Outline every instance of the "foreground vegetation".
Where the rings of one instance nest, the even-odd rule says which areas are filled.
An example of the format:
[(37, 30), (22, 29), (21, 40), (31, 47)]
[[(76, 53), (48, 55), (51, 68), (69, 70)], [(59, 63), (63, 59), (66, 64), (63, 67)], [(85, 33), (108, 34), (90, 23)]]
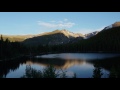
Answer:
[[(44, 71), (37, 70), (33, 68), (29, 65), (25, 67), (27, 68), (26, 69), (25, 74), (20, 78), (68, 78), (66, 74), (66, 72), (65, 72), (61, 69), (62, 72), (60, 74), (60, 71), (57, 71), (56, 68), (51, 65), (50, 65), (47, 67), (42, 70)], [(119, 78), (120, 77), (118, 73), (120, 72), (117, 72), (113, 67), (112, 69), (108, 75), (107, 77), (102, 77), (103, 74), (101, 66), (100, 68), (99, 65), (94, 65), (95, 69), (93, 70), (93, 74), (91, 78)], [(75, 73), (73, 77), (68, 77), (71, 78), (77, 78)]]
[[(26, 70), (25, 75), (24, 75), (20, 78), (67, 78), (66, 73), (62, 70), (61, 69), (62, 73), (59, 72), (61, 71), (57, 71), (56, 68), (51, 65), (49, 65), (49, 66), (43, 69), (43, 71), (37, 70), (33, 68), (30, 67), (32, 66), (26, 66)], [(75, 74), (73, 78), (77, 77), (75, 76)]]

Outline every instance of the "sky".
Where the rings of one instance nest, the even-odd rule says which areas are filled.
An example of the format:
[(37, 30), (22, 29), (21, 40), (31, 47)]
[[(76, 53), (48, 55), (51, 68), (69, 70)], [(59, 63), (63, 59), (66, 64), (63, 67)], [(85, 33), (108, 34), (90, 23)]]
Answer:
[(84, 34), (96, 31), (100, 31), (101, 30), (105, 27), (110, 25), (116, 22), (116, 21), (120, 21), (120, 12), (0, 12), (0, 34), (11, 35), (17, 35), (34, 34), (41, 34), (39, 33), (49, 32), (53, 31), (57, 29), (61, 30), (64, 29), (69, 30), (71, 32)]

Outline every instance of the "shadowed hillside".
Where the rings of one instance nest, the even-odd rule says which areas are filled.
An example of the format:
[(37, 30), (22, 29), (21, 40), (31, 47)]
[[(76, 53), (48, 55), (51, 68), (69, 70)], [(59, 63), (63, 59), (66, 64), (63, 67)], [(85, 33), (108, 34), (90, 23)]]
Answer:
[(35, 36), (33, 35), (2, 35), (4, 42), (7, 38), (11, 41), (9, 42), (17, 42), (15, 41), (20, 42), (21, 42), (28, 38)]
[(70, 47), (74, 47), (73, 48), (75, 47), (76, 50), (79, 51), (94, 52), (93, 51), (97, 52), (95, 51), (99, 52), (97, 51), (101, 52), (99, 51), (110, 52), (120, 52), (120, 27), (114, 27), (112, 28), (111, 28), (107, 30), (103, 30), (96, 35), (88, 39), (79, 41), (80, 42), (75, 43), (70, 45), (69, 47), (71, 49)]
[(40, 45), (54, 45), (65, 44), (78, 37), (80, 37), (82, 40), (84, 36), (81, 34), (77, 34), (70, 32), (66, 30), (56, 30), (52, 32), (49, 32), (41, 34), (38, 36), (31, 38), (29, 38), (23, 41), (24, 44), (29, 45), (34, 45), (34, 46), (42, 44)]

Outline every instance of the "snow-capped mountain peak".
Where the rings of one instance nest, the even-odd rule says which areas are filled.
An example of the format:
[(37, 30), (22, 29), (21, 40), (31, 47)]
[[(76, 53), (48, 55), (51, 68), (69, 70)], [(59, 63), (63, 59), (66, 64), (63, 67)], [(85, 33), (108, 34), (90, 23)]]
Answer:
[(104, 28), (107, 29), (105, 30), (112, 28), (114, 26), (110, 25)]
[(100, 32), (98, 31), (94, 31), (94, 32), (83, 35), (86, 37), (83, 39), (87, 39), (93, 36), (94, 36)]
[(120, 26), (120, 22), (115, 22), (115, 23), (108, 26), (103, 29), (106, 30), (107, 30), (114, 27), (119, 27)]

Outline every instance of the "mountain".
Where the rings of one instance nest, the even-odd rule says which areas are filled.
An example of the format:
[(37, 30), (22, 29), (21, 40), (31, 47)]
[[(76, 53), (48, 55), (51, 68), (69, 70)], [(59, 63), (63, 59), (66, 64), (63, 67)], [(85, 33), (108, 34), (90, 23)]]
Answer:
[(83, 39), (87, 39), (96, 35), (100, 32), (98, 31), (94, 31), (94, 32), (83, 35), (86, 37)]
[(43, 33), (31, 38), (29, 38), (23, 41), (24, 44), (29, 45), (56, 45), (69, 43), (70, 41), (78, 37), (80, 37), (82, 40), (84, 37), (84, 35), (77, 33), (70, 32), (67, 30), (55, 30), (55, 31)]
[[(120, 28), (119, 26), (117, 27), (110, 28), (107, 30), (103, 30), (101, 31), (97, 34), (87, 39), (83, 39), (83, 38), (81, 39), (78, 37), (72, 39), (72, 40), (66, 37), (66, 40), (65, 44), (57, 44), (57, 46), (48, 46), (42, 47), (44, 46), (39, 46), (36, 50), (43, 52), (62, 52), (60, 53), (67, 52), (111, 52), (109, 53), (114, 52), (119, 53), (120, 51)], [(66, 35), (61, 34), (64, 36)], [(66, 41), (70, 40), (69, 42)], [(53, 43), (55, 44), (54, 41)], [(53, 36), (52, 34), (51, 36)], [(55, 38), (54, 39), (55, 41)], [(65, 38), (64, 39), (65, 41)], [(50, 40), (51, 42), (51, 39)]]
[(65, 34), (64, 35), (69, 38), (78, 37), (83, 37), (85, 36), (79, 33), (74, 33), (64, 29), (65, 30), (55, 30), (51, 32), (46, 32), (38, 35), (40, 36), (47, 35), (51, 35), (59, 33)]
[[(117, 27), (119, 27), (120, 26), (120, 22), (116, 22), (112, 24), (108, 26), (106, 26), (103, 30), (109, 30), (112, 28)], [(95, 31), (91, 33), (85, 34), (84, 36), (85, 38), (83, 39), (87, 39), (96, 35), (100, 32), (103, 31), (101, 30), (102, 31)]]
[(118, 27), (120, 26), (120, 22), (115, 22), (115, 23), (108, 26), (103, 29), (106, 30), (107, 30), (111, 28)]
[(118, 27), (120, 26), (120, 22), (116, 22), (104, 28), (103, 30), (99, 31), (95, 31), (91, 33), (86, 34), (84, 35), (80, 33), (74, 33), (64, 29), (65, 30), (55, 30), (51, 32), (46, 32), (41, 34), (31, 35), (2, 35), (4, 40), (7, 38), (12, 42), (18, 41), (16, 42), (21, 42), (27, 45), (40, 45), (38, 44), (45, 45), (58, 45), (60, 44), (73, 43), (81, 41), (79, 40), (88, 39), (98, 35), (100, 33), (105, 30), (109, 30), (113, 28)]
[[(104, 30), (108, 30), (115, 27), (119, 27), (120, 26), (120, 22), (116, 22), (108, 26), (103, 29)], [(95, 31), (91, 33), (85, 34), (84, 36), (85, 38), (83, 39), (87, 39), (96, 35), (100, 32), (103, 30), (100, 31)]]
[(102, 52), (100, 51), (109, 52), (120, 52), (120, 26), (115, 26), (117, 27), (108, 28), (110, 29), (100, 31), (99, 33), (92, 37), (87, 39), (82, 40), (73, 44), (71, 47), (70, 45), (68, 50), (70, 50), (70, 48), (72, 48), (73, 45), (73, 48), (76, 47), (79, 47), (77, 49), (75, 48), (74, 52), (75, 51), (80, 51), (95, 52), (99, 52), (97, 51)]
[[(8, 39), (18, 40), (22, 43), (29, 46), (38, 46), (39, 44), (39, 47), (35, 47), (35, 49), (31, 48), (35, 51), (38, 52), (55, 52), (53, 51), (62, 52), (120, 52), (120, 22), (116, 22), (106, 27), (102, 30), (98, 32), (99, 31), (97, 31), (83, 35), (78, 33), (69, 32), (68, 30), (56, 30), (51, 32), (41, 33), (43, 34), (31, 35), (16, 35), (12, 36), (8, 35), (3, 35), (4, 38), (9, 37)], [(17, 46), (18, 48), (19, 44), (18, 47), (15, 42), (15, 44), (13, 43), (14, 44), (13, 47)], [(8, 50), (5, 47), (6, 51)], [(4, 43), (8, 43), (7, 41)], [(10, 47), (9, 49), (11, 50)], [(55, 45), (57, 46), (54, 46)]]
[(21, 42), (28, 38), (34, 37), (36, 35), (3, 35), (1, 33), (0, 37), (2, 35), (4, 41), (5, 40), (8, 38), (10, 41), (11, 42), (16, 42), (14, 41)]
[(120, 26), (120, 22), (114, 22), (116, 23), (112, 24), (112, 27), (119, 27)]

